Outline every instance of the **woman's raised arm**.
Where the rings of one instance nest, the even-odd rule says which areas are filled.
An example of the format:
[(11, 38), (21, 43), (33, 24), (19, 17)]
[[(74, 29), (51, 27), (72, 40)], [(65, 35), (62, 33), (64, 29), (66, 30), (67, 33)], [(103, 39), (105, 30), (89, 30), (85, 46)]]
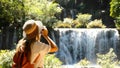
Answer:
[(54, 41), (48, 36), (48, 31), (46, 27), (45, 26), (43, 30), (42, 28), (42, 32), (41, 32), (43, 37), (46, 39), (51, 47), (50, 52), (54, 52), (58, 51), (58, 48)]

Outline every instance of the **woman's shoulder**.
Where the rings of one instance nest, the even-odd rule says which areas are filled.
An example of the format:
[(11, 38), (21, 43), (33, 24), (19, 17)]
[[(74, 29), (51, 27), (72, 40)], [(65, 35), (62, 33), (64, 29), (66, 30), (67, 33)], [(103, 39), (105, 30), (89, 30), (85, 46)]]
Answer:
[(48, 47), (49, 47), (49, 45), (45, 43), (38, 41), (36, 42), (34, 42), (33, 47), (41, 48)]
[(37, 52), (42, 51), (46, 51), (50, 49), (50, 46), (44, 43), (40, 42), (35, 42), (31, 47), (31, 51), (34, 51), (32, 52), (36, 51)]

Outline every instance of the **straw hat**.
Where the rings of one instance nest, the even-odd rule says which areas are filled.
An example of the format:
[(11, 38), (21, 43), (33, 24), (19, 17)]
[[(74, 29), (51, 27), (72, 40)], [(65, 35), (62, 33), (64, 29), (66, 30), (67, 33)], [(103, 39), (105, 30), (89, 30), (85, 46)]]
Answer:
[(38, 32), (39, 34), (42, 29), (42, 25), (43, 26), (41, 21), (28, 20), (28, 22), (27, 20), (23, 26), (23, 37), (27, 39), (31, 39), (36, 37), (37, 34), (38, 36)]
[(35, 21), (35, 22), (38, 27), (39, 33), (41, 32), (44, 27), (41, 21)]

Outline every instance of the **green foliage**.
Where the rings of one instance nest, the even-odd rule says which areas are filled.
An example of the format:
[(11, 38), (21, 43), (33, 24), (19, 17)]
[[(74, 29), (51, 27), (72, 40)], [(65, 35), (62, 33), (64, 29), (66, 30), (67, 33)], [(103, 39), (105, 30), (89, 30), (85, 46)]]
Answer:
[(110, 16), (111, 16), (116, 19), (115, 21), (117, 29), (118, 28), (120, 28), (120, 0), (111, 0), (110, 5)]
[(16, 22), (21, 21), (21, 17), (23, 16), (24, 9), (23, 11), (23, 5), (21, 1), (19, 0), (0, 0), (0, 19), (1, 21), (0, 25), (3, 26), (9, 26), (9, 24), (18, 23)]
[[(98, 52), (97, 57), (97, 64), (101, 66), (103, 68), (120, 68), (118, 67), (117, 67), (120, 63), (117, 58), (117, 57), (113, 51), (112, 47), (109, 52), (106, 54), (99, 54)], [(82, 60), (78, 63), (77, 64), (77, 65), (84, 66), (88, 66), (92, 63), (90, 62), (86, 59), (84, 59)]]
[(120, 0), (111, 0), (110, 5), (110, 16), (111, 16), (115, 18), (120, 16), (120, 12), (119, 12), (120, 10), (119, 6), (120, 8)]
[(120, 65), (120, 63), (117, 59), (117, 57), (113, 51), (112, 47), (109, 52), (106, 54), (97, 54), (98, 58), (97, 59), (97, 63), (101, 66), (103, 67), (101, 68), (115, 68), (115, 65), (116, 67), (119, 63)]
[(120, 29), (120, 17), (117, 17), (115, 21), (115, 24), (118, 29)]
[(47, 54), (49, 55), (46, 55), (44, 63), (44, 67), (47, 68), (60, 68), (60, 66), (62, 63), (59, 59), (55, 57), (55, 54), (51, 55), (52, 54)]
[(69, 18), (64, 18), (64, 21), (59, 21), (53, 25), (53, 28), (71, 28), (71, 25), (73, 21), (73, 19)]
[(59, 21), (53, 25), (53, 28), (71, 28), (71, 24), (69, 23), (64, 23), (61, 21)]
[(72, 24), (72, 27), (75, 28), (84, 28), (84, 27), (79, 21), (75, 20), (74, 20)]
[(70, 25), (73, 21), (73, 19), (69, 18), (64, 18), (63, 23), (70, 23)]
[(77, 19), (76, 20), (80, 22), (83, 27), (87, 27), (85, 26), (90, 22), (92, 15), (88, 14), (83, 14), (79, 13), (77, 16)]
[(82, 60), (78, 63), (77, 64), (77, 65), (84, 66), (88, 66), (90, 64), (90, 60), (89, 62), (86, 58)]
[(91, 19), (91, 16), (93, 15), (87, 14), (78, 14), (76, 19), (74, 20), (70, 18), (64, 18), (64, 20), (63, 21), (59, 21), (55, 24), (54, 25), (55, 28), (85, 28), (88, 23)]
[(51, 1), (45, 0), (33, 0), (35, 1), (31, 0), (0, 0), (0, 11), (1, 9), (0, 14), (0, 20), (2, 20), (0, 24), (0, 26), (8, 26), (12, 24), (13, 25), (18, 26), (19, 24), (22, 25), (23, 25), (23, 24), (26, 20), (31, 19), (41, 20), (44, 24), (44, 25), (48, 26), (52, 26), (57, 20), (55, 16), (55, 14), (57, 14), (61, 12), (61, 7), (60, 9), (59, 4), (56, 3)]
[(105, 28), (106, 26), (102, 24), (102, 20), (97, 20), (97, 19), (93, 21), (91, 21), (91, 22), (87, 24), (87, 28)]
[(33, 1), (27, 0), (24, 1), (26, 12), (26, 18), (29, 19), (34, 19), (41, 20), (42, 21), (44, 25), (51, 27), (53, 24), (54, 23), (57, 21), (56, 17), (54, 15), (61, 12), (61, 8), (57, 6), (59, 6), (59, 4), (46, 0), (35, 0)]
[(13, 49), (12, 51), (6, 50), (1, 50), (0, 53), (0, 67), (5, 68), (11, 68), (12, 64), (13, 54), (14, 56), (15, 51)]

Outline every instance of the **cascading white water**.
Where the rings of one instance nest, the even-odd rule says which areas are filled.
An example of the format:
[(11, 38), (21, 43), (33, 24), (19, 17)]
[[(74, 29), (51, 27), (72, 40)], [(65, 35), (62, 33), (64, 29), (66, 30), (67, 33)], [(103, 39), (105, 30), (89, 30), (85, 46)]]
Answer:
[(59, 38), (55, 38), (60, 40), (57, 41), (59, 42), (58, 47), (59, 47), (59, 51), (57, 53), (58, 58), (64, 63), (62, 64), (73, 64), (78, 62), (82, 59), (85, 58), (92, 62), (93, 63), (97, 62), (96, 61), (96, 53), (107, 53), (112, 46), (115, 49), (118, 44), (120, 44), (119, 41), (119, 34), (117, 30), (115, 29), (71, 29), (67, 28), (69, 29), (59, 28), (61, 29), (55, 29), (59, 35)]

